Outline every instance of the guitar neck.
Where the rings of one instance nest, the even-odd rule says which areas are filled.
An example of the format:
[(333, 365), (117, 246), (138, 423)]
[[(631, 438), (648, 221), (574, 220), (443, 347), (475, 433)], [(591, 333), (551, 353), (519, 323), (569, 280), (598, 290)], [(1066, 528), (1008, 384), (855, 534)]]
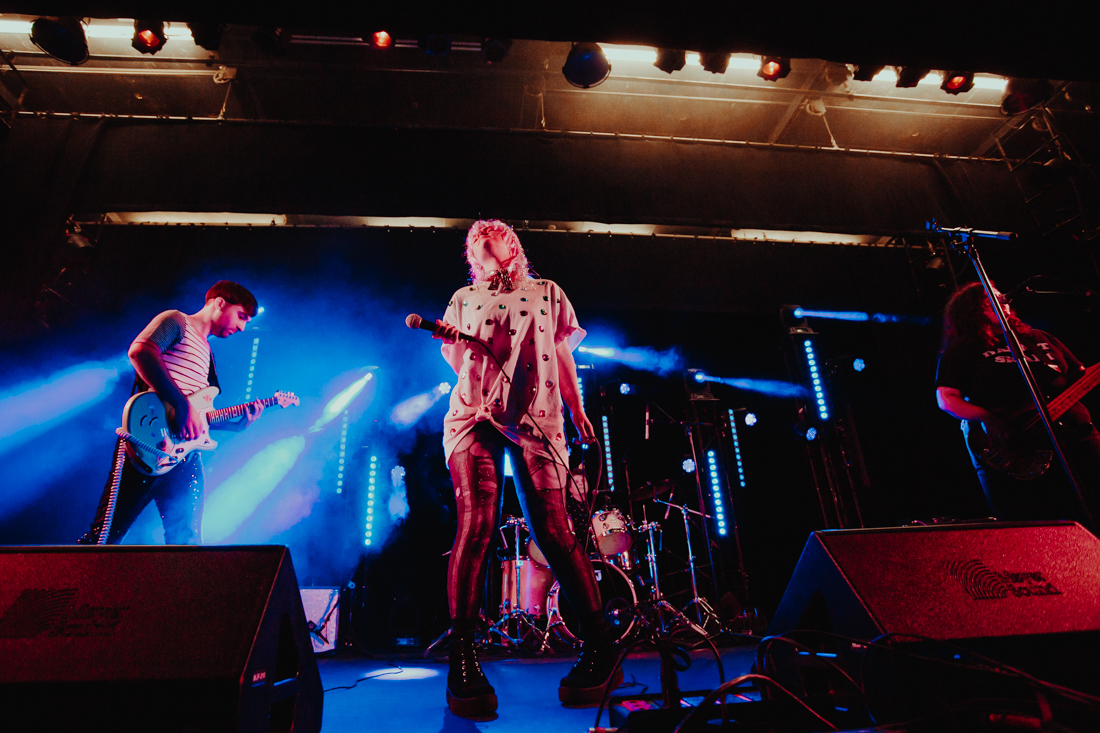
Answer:
[(276, 404), (278, 398), (274, 397), (270, 397), (251, 402), (220, 409), (211, 411), (207, 415), (208, 423), (212, 425), (216, 423), (239, 418), (244, 414), (248, 406), (254, 404), (259, 404), (266, 408)]
[[(1063, 392), (1049, 402), (1047, 406), (1048, 412), (1052, 421), (1059, 418), (1090, 391), (1100, 383), (1100, 362), (1086, 369), (1084, 375)], [(1041, 422), (1041, 418), (1035, 413), (1028, 421), (1024, 429), (1027, 430)]]

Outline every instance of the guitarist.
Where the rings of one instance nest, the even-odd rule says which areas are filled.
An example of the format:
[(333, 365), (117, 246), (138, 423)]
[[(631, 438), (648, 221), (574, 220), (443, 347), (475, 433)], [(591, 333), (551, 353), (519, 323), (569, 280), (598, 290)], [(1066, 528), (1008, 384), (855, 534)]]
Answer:
[[(1078, 510), (1070, 492), (1048, 473), (1035, 480), (1018, 480), (987, 465), (977, 454), (973, 444), (987, 442), (993, 449), (1007, 446), (1018, 436), (1004, 416), (1033, 404), (1026, 384), (1005, 340), (1000, 324), (981, 283), (971, 283), (959, 289), (945, 306), (943, 344), (936, 377), (936, 395), (939, 408), (962, 421), (969, 453), (991, 510), (999, 520), (1071, 519)], [(1048, 401), (1081, 377), (1086, 368), (1059, 340), (1020, 321), (1003, 295), (994, 289), (998, 302), (1016, 334), (1041, 391)], [(1079, 486), (1092, 512), (1100, 478), (1100, 435), (1090, 421), (1088, 410), (1077, 402), (1057, 422), (1060, 439), (1079, 479)], [(1050, 447), (1048, 441), (1040, 446), (1012, 446), (1021, 451)], [(969, 431), (981, 431), (985, 435), (971, 435)]]
[[(244, 329), (257, 310), (257, 302), (252, 293), (238, 283), (224, 280), (216, 283), (208, 290), (202, 310), (190, 315), (174, 310), (165, 311), (154, 318), (130, 345), (128, 356), (137, 374), (135, 392), (153, 389), (173, 417), (175, 438), (185, 441), (200, 437), (203, 427), (202, 417), (193, 410), (187, 397), (200, 389), (218, 384), (214, 361), (207, 339), (211, 336), (226, 338)], [(201, 524), (203, 501), (203, 467), (199, 451), (192, 451), (185, 460), (162, 476), (148, 476), (135, 467), (128, 455), (123, 466), (107, 544), (118, 544), (149, 501), (155, 501), (163, 522), (166, 544), (201, 544)], [(79, 540), (79, 544), (95, 544), (99, 542), (115, 478), (112, 470), (90, 530)], [(220, 429), (242, 430), (256, 420), (263, 411), (263, 405), (252, 403), (238, 421), (218, 425)]]

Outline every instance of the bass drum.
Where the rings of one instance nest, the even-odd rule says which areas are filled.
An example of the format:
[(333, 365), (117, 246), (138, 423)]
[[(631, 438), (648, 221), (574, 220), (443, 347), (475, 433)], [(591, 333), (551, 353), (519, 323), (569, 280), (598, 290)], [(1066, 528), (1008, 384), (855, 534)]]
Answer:
[[(613, 640), (617, 641), (627, 636), (635, 624), (635, 607), (637, 603), (637, 596), (634, 585), (625, 573), (619, 568), (609, 564), (605, 565), (599, 558), (591, 560), (597, 581), (604, 612), (611, 630)], [(555, 581), (547, 596), (546, 605), (552, 628), (568, 641), (575, 643), (580, 639), (579, 616), (560, 592), (559, 583)]]

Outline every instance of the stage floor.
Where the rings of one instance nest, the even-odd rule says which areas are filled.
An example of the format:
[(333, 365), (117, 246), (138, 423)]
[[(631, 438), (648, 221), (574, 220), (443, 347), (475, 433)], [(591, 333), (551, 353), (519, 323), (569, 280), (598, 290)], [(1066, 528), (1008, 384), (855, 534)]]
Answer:
[[(596, 709), (565, 709), (557, 699), (558, 682), (572, 667), (574, 657), (562, 655), (530, 658), (482, 655), (482, 667), (497, 692), (499, 704), (495, 720), (473, 721), (454, 716), (447, 707), (445, 696), (447, 670), (446, 655), (425, 659), (421, 655), (384, 656), (343, 653), (318, 658), (324, 690), (323, 732), (328, 733), (350, 733), (362, 731), (397, 731), (407, 733), (491, 731), (497, 733), (586, 733), (595, 723)], [(612, 694), (620, 696), (661, 692), (658, 654), (650, 650), (632, 653), (624, 662), (625, 684)], [(708, 649), (691, 652), (692, 667), (678, 675), (681, 691), (710, 690), (719, 685), (719, 676), (713, 653)], [(726, 679), (748, 672), (754, 660), (756, 645), (720, 649)], [(600, 725), (609, 726), (606, 711)]]

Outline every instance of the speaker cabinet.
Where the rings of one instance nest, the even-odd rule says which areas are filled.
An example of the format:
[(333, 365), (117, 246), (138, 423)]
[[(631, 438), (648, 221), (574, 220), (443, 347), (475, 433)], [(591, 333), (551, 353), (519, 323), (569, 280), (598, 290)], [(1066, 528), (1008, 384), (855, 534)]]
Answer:
[(867, 640), (886, 633), (918, 635), (945, 640), (1093, 631), (1100, 629), (1100, 541), (1076, 522), (969, 524), (879, 529), (812, 532), (767, 633), (782, 634), (800, 628), (813, 628)]
[(321, 730), (322, 686), (288, 549), (278, 546), (203, 547), (163, 546), (65, 547), (0, 547), (0, 705), (7, 730), (216, 731), (281, 731), (307, 733)]
[[(983, 722), (974, 715), (1018, 715), (1039, 721), (1041, 715), (1030, 708), (1036, 698), (1030, 678), (1010, 670), (1023, 670), (1037, 678), (1096, 694), (1100, 689), (1100, 667), (1095, 650), (1100, 648), (1100, 540), (1075, 522), (968, 524), (862, 530), (812, 532), (767, 633), (796, 640), (801, 646), (772, 642), (765, 661), (766, 672), (801, 697), (822, 701), (822, 710), (873, 710), (875, 721), (935, 718), (965, 731)], [(1060, 699), (1059, 719), (1071, 728), (1095, 713)], [(849, 728), (869, 725), (872, 719), (851, 715), (837, 723)], [(1000, 701), (1000, 709), (991, 710), (989, 700)]]

